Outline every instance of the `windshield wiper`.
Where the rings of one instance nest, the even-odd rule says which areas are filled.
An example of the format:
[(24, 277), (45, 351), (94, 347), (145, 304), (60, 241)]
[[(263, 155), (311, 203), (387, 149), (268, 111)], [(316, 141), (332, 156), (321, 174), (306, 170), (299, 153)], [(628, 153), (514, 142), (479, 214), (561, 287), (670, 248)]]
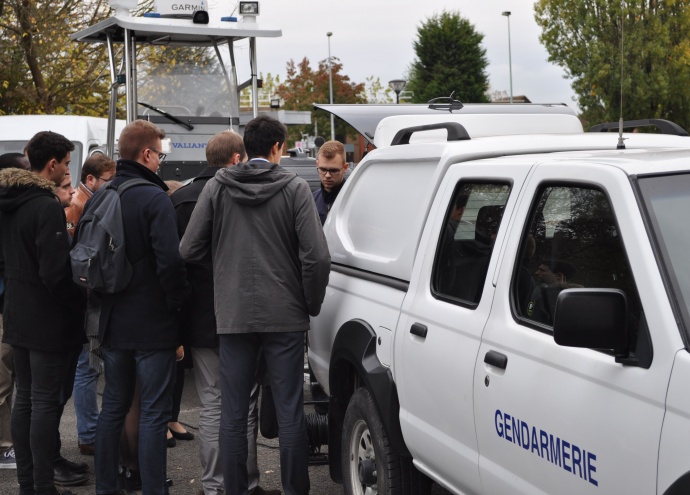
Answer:
[(190, 131), (194, 129), (193, 125), (185, 122), (174, 116), (161, 109), (155, 107), (147, 103), (140, 101), (136, 102), (143, 106), (160, 114), (175, 123), (184, 127)]

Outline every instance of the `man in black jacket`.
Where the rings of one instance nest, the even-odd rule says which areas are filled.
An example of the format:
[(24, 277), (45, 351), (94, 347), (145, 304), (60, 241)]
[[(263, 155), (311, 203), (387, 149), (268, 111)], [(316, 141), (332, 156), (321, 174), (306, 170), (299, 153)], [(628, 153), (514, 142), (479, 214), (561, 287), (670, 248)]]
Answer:
[[(99, 329), (99, 339), (103, 346), (105, 386), (97, 427), (95, 448), (96, 494), (103, 495), (117, 492), (118, 448), (121, 433), (137, 381), (140, 389), (141, 411), (139, 434), (139, 463), (143, 492), (152, 495), (163, 495), (166, 491), (166, 429), (171, 413), (175, 350), (178, 345), (178, 311), (189, 290), (184, 264), (177, 249), (179, 242), (174, 209), (166, 193), (167, 187), (156, 173), (165, 155), (162, 151), (163, 131), (148, 121), (137, 120), (124, 127), (118, 142), (120, 155), (114, 185), (119, 186), (129, 179), (144, 178), (151, 185), (140, 185), (123, 192), (121, 206), (126, 242), (126, 255), (132, 266), (132, 279), (123, 291), (113, 294), (103, 293)], [(84, 213), (90, 209), (87, 202)]]
[(72, 282), (65, 214), (54, 194), (55, 186), (62, 181), (67, 171), (74, 145), (62, 135), (46, 131), (33, 136), (26, 149), (32, 170), (6, 169), (0, 172), (0, 227), (6, 288), (4, 312), (4, 342), (12, 346), (17, 390), (12, 415), (12, 434), (15, 450), (20, 494), (53, 495), (57, 493), (54, 483), (55, 454), (58, 449), (58, 429), (65, 391), (65, 384), (73, 381), (73, 368), (70, 364), (81, 346), (84, 338), (83, 327), (84, 295)]

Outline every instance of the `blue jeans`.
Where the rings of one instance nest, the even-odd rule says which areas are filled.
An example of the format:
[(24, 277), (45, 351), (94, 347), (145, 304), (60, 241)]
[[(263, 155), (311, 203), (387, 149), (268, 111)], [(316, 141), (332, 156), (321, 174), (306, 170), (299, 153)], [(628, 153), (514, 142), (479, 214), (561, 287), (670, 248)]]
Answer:
[(147, 495), (163, 495), (167, 492), (165, 484), (167, 461), (166, 428), (171, 415), (172, 403), (173, 378), (175, 367), (175, 349), (144, 351), (111, 349), (103, 347), (104, 363), (105, 387), (103, 395), (101, 412), (98, 418), (95, 449), (96, 493), (102, 494), (117, 492), (117, 479), (119, 463), (119, 444), (126, 414), (130, 407), (136, 382), (140, 383), (141, 403), (141, 411), (139, 433), (139, 460), (142, 483), (142, 494)]
[(78, 443), (84, 445), (92, 445), (95, 441), (97, 422), (99, 414), (97, 400), (97, 386), (99, 377), (99, 373), (89, 366), (89, 350), (88, 343), (79, 355), (74, 383), (73, 399), (77, 423)]
[(277, 415), (279, 434), (281, 481), (285, 495), (308, 495), (310, 488), (308, 469), (308, 441), (303, 408), (304, 360), (304, 332), (270, 332), (265, 333), (229, 334), (220, 335), (221, 419), (220, 434), (219, 438), (226, 495), (246, 495), (248, 487), (247, 461), (248, 455), (248, 445), (247, 434), (250, 394), (256, 378), (257, 357), (260, 347), (263, 351)]

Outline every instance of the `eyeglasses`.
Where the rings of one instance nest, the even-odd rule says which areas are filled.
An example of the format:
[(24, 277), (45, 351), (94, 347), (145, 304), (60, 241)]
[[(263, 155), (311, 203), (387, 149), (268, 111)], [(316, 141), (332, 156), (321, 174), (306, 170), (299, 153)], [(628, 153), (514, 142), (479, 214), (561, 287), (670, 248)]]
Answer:
[(343, 169), (341, 168), (327, 168), (317, 167), (317, 172), (318, 170), (319, 175), (325, 175), (328, 173), (333, 176), (337, 175), (343, 171)]
[(114, 178), (114, 176), (111, 176), (111, 177), (107, 179), (103, 179), (102, 177), (97, 177), (97, 181), (102, 181), (106, 183), (111, 182)]
[(159, 161), (164, 161), (167, 156), (167, 154), (165, 153), (163, 153), (152, 148), (146, 148), (149, 150), (154, 152), (158, 154), (159, 158)]

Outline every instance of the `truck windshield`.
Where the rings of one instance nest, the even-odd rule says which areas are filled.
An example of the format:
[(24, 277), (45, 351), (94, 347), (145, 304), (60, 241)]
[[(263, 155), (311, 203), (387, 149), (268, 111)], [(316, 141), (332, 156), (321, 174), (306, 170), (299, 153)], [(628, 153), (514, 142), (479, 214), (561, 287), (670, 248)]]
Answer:
[[(167, 50), (152, 52), (146, 56), (140, 71), (137, 92), (137, 99), (175, 116), (200, 116), (231, 117), (230, 94), (226, 79), (212, 49), (191, 47), (193, 48), (174, 48)], [(139, 111), (145, 115), (156, 111), (140, 107)]]
[(686, 216), (690, 210), (690, 173), (640, 178), (639, 185), (663, 259), (682, 317), (686, 332), (690, 332), (690, 255), (690, 230), (685, 225)]

